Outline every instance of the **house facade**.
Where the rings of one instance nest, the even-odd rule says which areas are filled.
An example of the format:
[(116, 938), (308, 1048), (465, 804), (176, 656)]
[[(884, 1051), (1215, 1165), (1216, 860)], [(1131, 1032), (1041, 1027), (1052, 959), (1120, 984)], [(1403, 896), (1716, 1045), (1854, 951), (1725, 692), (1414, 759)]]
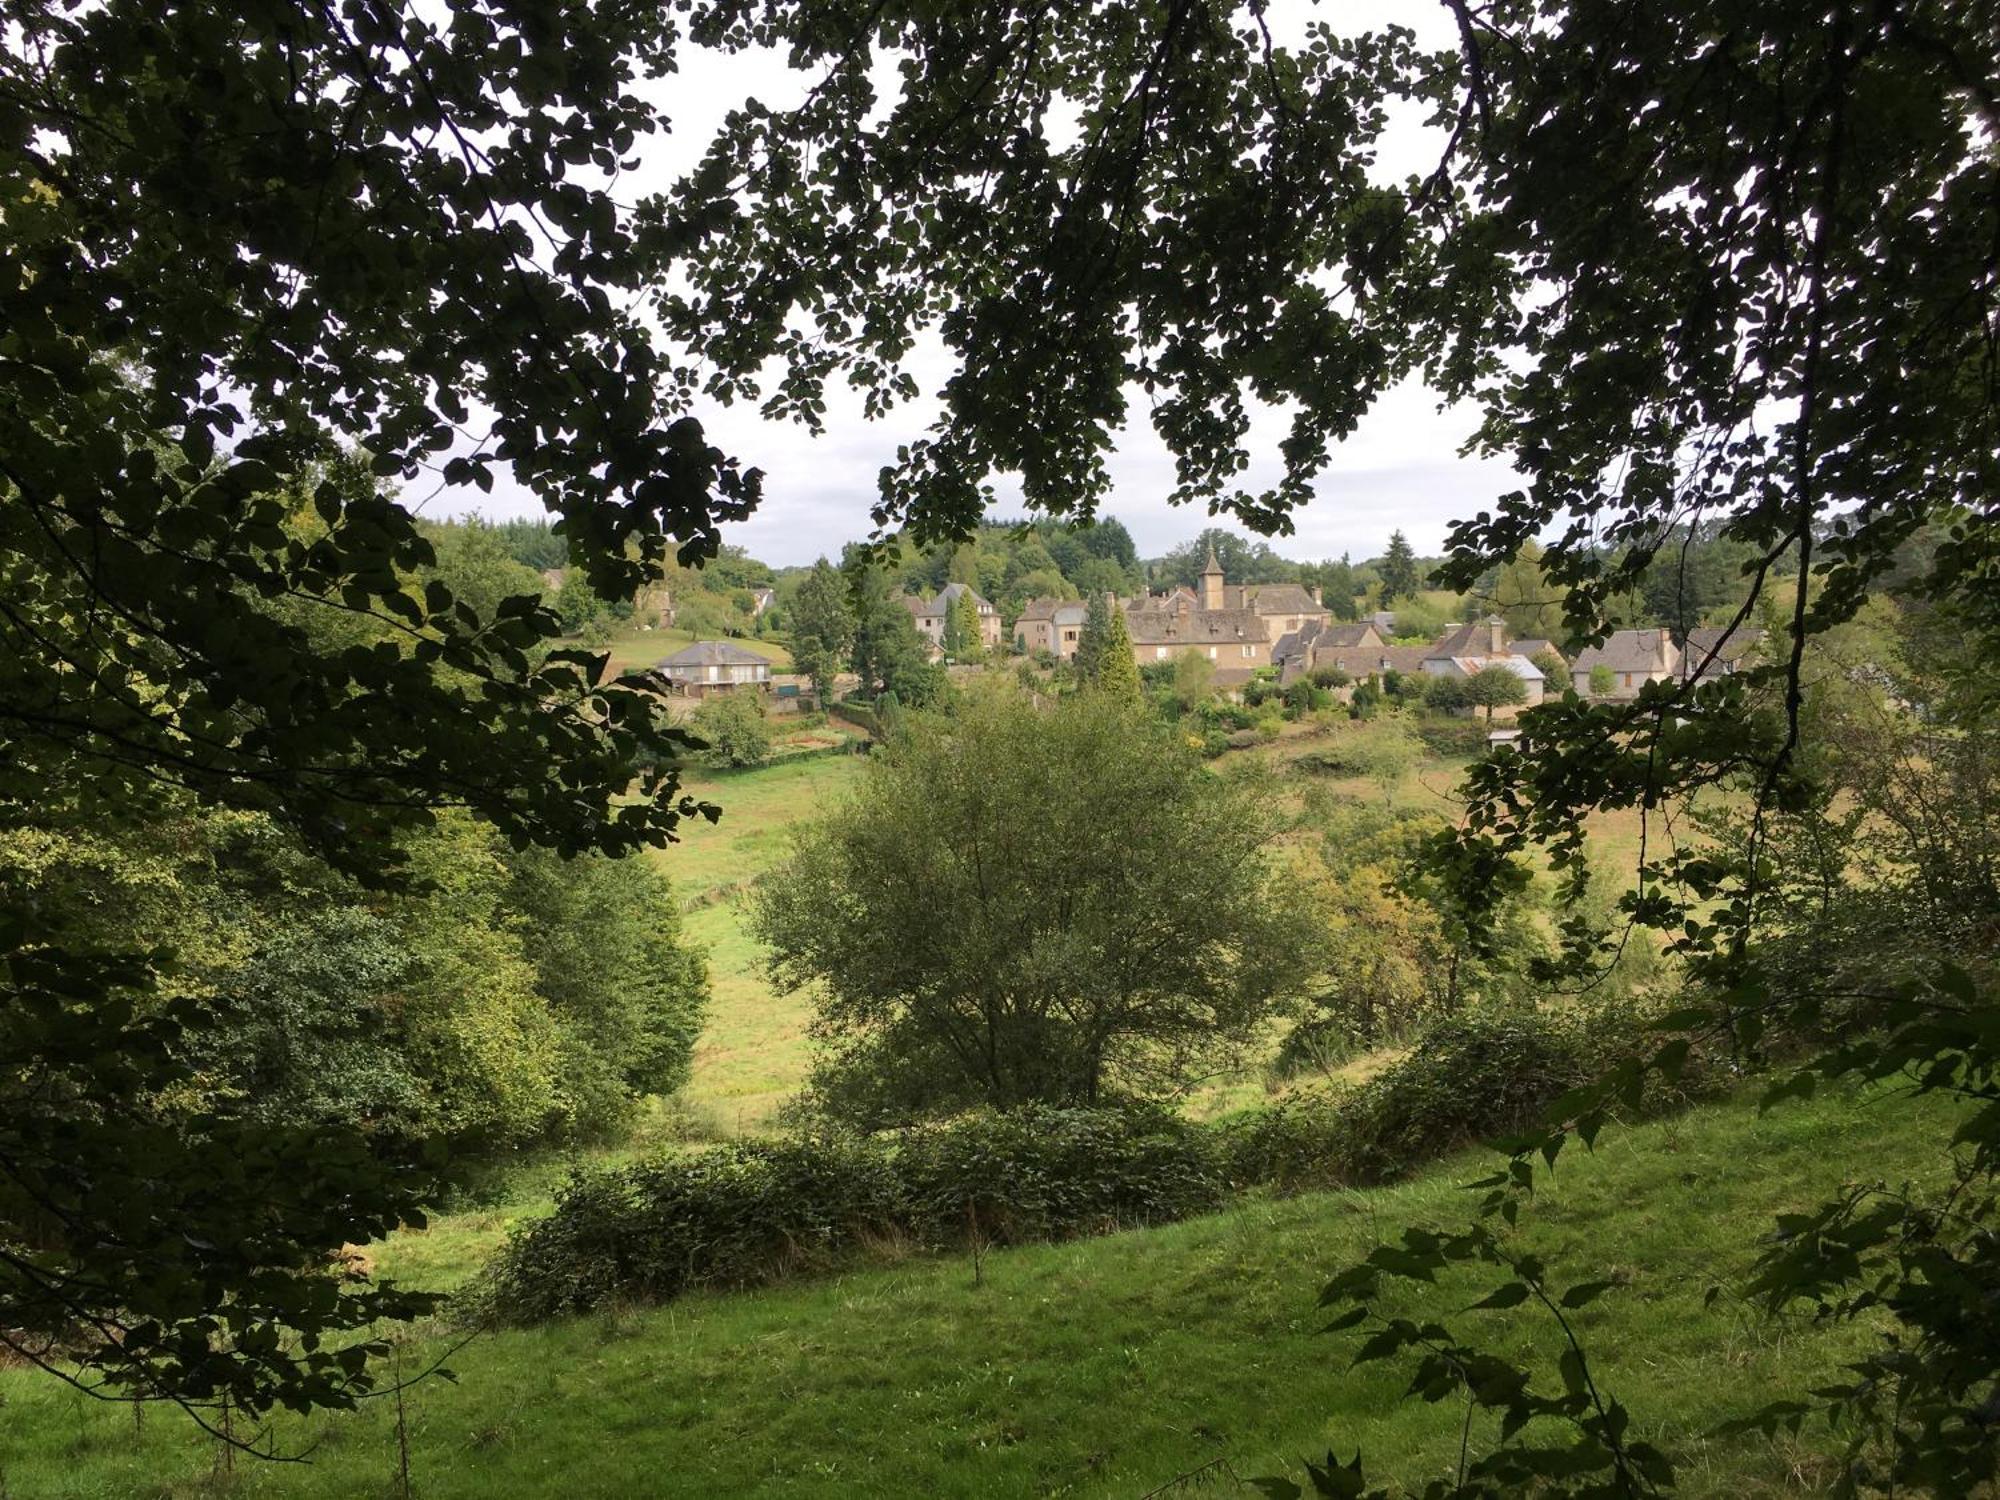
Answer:
[(1281, 635), (1272, 647), (1272, 663), (1280, 668), (1280, 683), (1287, 685), (1322, 668), (1341, 671), (1356, 679), (1377, 670), (1371, 666), (1357, 670), (1356, 665), (1383, 649), (1386, 643), (1372, 622), (1337, 623), (1306, 620), (1300, 627)]
[(1691, 680), (1698, 676), (1710, 678), (1732, 675), (1757, 660), (1766, 635), (1762, 629), (1745, 627), (1732, 630), (1716, 627), (1697, 627), (1687, 631), (1681, 647), (1682, 657), (1680, 671), (1683, 680)]
[(726, 640), (697, 642), (654, 664), (649, 670), (677, 694), (698, 698), (740, 690), (767, 691), (771, 684), (771, 665), (768, 659)]
[(982, 648), (990, 650), (999, 647), (1002, 634), (1002, 622), (998, 609), (966, 584), (948, 583), (936, 596), (927, 600), (916, 596), (905, 596), (903, 600), (919, 630), (929, 642), (932, 657), (940, 656), (950, 610), (960, 596), (968, 593), (973, 600), (978, 619)]
[(1064, 661), (1072, 659), (1077, 652), (1088, 608), (1083, 601), (1044, 596), (1029, 600), (1015, 621), (1014, 642), (1019, 649), (1030, 654), (1044, 653)]
[[(1614, 631), (1602, 645), (1584, 648), (1570, 665), (1572, 686), (1579, 695), (1594, 696), (1610, 701), (1629, 700), (1637, 696), (1646, 683), (1671, 680), (1681, 675), (1683, 655), (1668, 631), (1662, 628), (1643, 628)], [(1609, 675), (1609, 685), (1601, 692), (1593, 692), (1592, 680), (1601, 670)]]

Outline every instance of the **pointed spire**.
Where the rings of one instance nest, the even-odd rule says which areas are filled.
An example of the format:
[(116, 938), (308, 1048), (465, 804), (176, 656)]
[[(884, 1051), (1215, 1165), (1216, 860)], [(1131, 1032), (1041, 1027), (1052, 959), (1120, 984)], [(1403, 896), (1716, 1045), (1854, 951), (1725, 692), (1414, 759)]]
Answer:
[(1218, 575), (1222, 574), (1223, 570), (1217, 559), (1213, 543), (1211, 542), (1208, 550), (1206, 564), (1203, 571), (1203, 576), (1214, 574)]

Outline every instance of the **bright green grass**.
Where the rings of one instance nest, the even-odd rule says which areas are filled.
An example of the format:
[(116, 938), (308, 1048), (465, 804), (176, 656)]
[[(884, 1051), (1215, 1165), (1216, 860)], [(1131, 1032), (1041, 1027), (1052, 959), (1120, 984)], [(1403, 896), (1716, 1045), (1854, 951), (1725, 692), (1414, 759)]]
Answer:
[(683, 919), (687, 937), (708, 950), (713, 1001), (709, 1023), (697, 1047), (686, 1103), (720, 1133), (737, 1134), (763, 1129), (803, 1077), (807, 1062), (806, 1026), (810, 1010), (805, 996), (776, 994), (763, 971), (760, 949), (744, 929), (744, 897), (748, 883), (786, 857), (793, 828), (853, 786), (865, 762), (858, 756), (819, 756), (739, 774), (689, 781), (689, 792), (724, 809), (715, 826), (700, 820), (683, 827), (681, 842), (657, 854), (688, 909)]
[[(1348, 1370), (1353, 1336), (1316, 1337), (1313, 1298), (1323, 1273), (1412, 1221), (1460, 1222), (1468, 1197), (1456, 1186), (1485, 1165), (1469, 1155), (1401, 1188), (1264, 1201), (1168, 1228), (988, 1255), (981, 1286), (964, 1259), (904, 1261), (831, 1279), (487, 1335), (454, 1358), (460, 1384), (426, 1383), (409, 1397), (412, 1493), (426, 1500), (521, 1497), (1138, 1495), (1219, 1456), (1245, 1476), (1359, 1442), (1377, 1472), (1416, 1483), (1448, 1469), (1462, 1408), (1398, 1402), (1409, 1371), (1393, 1363)], [(1764, 1321), (1727, 1296), (1704, 1310), (1706, 1288), (1741, 1274), (1773, 1212), (1806, 1205), (1839, 1185), (1850, 1163), (1891, 1178), (1936, 1174), (1948, 1113), (1908, 1099), (1829, 1097), (1762, 1117), (1741, 1101), (1606, 1135), (1596, 1156), (1569, 1162), (1523, 1223), (1522, 1239), (1579, 1280), (1614, 1272), (1629, 1283), (1577, 1315), (1602, 1380), (1632, 1409), (1636, 1431), (1678, 1455), (1686, 1495), (1730, 1496), (1817, 1492), (1828, 1476), (1811, 1430), (1805, 1446), (1715, 1441), (1702, 1435), (1728, 1414), (1819, 1381), (1853, 1347), (1850, 1336)], [(0, 1375), (0, 1464), (14, 1497), (154, 1497), (233, 1493), (311, 1500), (392, 1495), (396, 1456), (393, 1405), (375, 1401), (359, 1416), (277, 1421), (282, 1447), (319, 1443), (308, 1466), (239, 1465), (233, 1484), (209, 1484), (216, 1449), (173, 1414), (155, 1411), (138, 1434), (128, 1412), (97, 1407), (41, 1376)], [(1552, 1357), (1551, 1327), (1525, 1310), (1459, 1315), (1477, 1292), (1464, 1281), (1405, 1299), (1404, 1308), (1450, 1319), (1509, 1349)], [(406, 1353), (413, 1366), (439, 1346), (420, 1339)]]

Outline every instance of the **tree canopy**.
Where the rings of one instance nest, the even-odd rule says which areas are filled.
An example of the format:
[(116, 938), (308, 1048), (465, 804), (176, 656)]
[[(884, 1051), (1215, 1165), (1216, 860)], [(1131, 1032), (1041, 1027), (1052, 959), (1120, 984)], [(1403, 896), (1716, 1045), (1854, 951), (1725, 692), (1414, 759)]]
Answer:
[(813, 1088), (833, 1112), (873, 1125), (955, 1111), (975, 1102), (1077, 1104), (1171, 1092), (1199, 1064), (1240, 1044), (1297, 976), (1296, 927), (1263, 878), (1271, 813), (1247, 787), (1212, 776), (1182, 740), (1112, 693), (1084, 692), (1037, 706), (1003, 679), (970, 696), (950, 715), (910, 714), (901, 733), (873, 755), (857, 795), (802, 836), (789, 863), (758, 886), (753, 927), (770, 948), (773, 976), (786, 987), (814, 990), (817, 1035), (827, 1051)]

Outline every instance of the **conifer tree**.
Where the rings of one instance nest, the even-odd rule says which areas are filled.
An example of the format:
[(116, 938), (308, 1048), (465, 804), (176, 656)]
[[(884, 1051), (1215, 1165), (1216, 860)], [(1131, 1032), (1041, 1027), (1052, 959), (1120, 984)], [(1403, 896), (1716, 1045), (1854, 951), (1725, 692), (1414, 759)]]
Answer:
[(1093, 678), (1096, 685), (1106, 692), (1135, 703), (1142, 697), (1142, 685), (1132, 644), (1123, 611), (1103, 601), (1107, 623)]
[(1384, 608), (1390, 607), (1397, 598), (1415, 598), (1419, 592), (1420, 582), (1414, 552), (1404, 534), (1397, 529), (1392, 534), (1386, 555), (1379, 570), (1381, 581), (1381, 603)]

